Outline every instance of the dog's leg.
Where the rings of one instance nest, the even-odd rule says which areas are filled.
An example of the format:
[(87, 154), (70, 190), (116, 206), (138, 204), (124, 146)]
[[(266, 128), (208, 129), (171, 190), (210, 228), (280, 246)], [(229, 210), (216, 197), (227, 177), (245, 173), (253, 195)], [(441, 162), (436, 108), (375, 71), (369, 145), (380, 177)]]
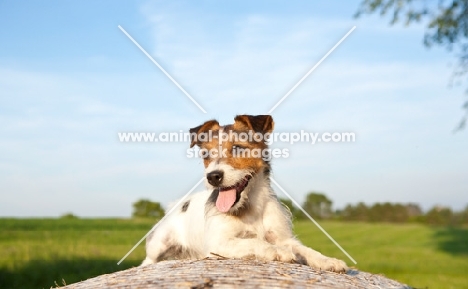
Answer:
[(155, 263), (161, 261), (165, 260), (178, 259), (186, 259), (193, 258), (195, 254), (189, 249), (176, 242), (168, 236), (163, 238), (153, 239), (147, 244), (146, 252), (147, 254), (145, 259), (142, 264), (142, 266)]
[(180, 240), (177, 235), (175, 231), (170, 229), (169, 222), (164, 222), (160, 227), (156, 229), (147, 237), (146, 244), (146, 257), (142, 264), (142, 266), (155, 263), (163, 260), (176, 258), (180, 258), (185, 257), (185, 251), (178, 241), (177, 243), (176, 240)]
[(144, 260), (140, 266), (144, 266), (152, 264), (156, 263), (155, 262), (147, 256)]
[(160, 231), (155, 231), (150, 234), (147, 238), (146, 243), (146, 257), (141, 266), (152, 264), (158, 262), (171, 245), (167, 244), (168, 238), (163, 236)]
[(305, 246), (298, 240), (293, 237), (290, 219), (290, 214), (277, 202), (271, 202), (267, 204), (263, 221), (266, 229), (266, 233), (265, 237), (267, 241), (280, 247), (287, 248), (292, 251), (295, 256), (294, 260), (299, 263), (306, 264), (312, 267), (319, 269), (338, 272), (346, 271), (347, 267), (343, 261), (333, 258), (327, 257), (316, 251)]
[(288, 239), (284, 245), (291, 246), (292, 250), (296, 257), (296, 261), (299, 263), (304, 263), (314, 268), (328, 271), (341, 272), (345, 272), (348, 268), (345, 262), (341, 261), (341, 260), (325, 256), (318, 252), (301, 244), (301, 242), (295, 239)]

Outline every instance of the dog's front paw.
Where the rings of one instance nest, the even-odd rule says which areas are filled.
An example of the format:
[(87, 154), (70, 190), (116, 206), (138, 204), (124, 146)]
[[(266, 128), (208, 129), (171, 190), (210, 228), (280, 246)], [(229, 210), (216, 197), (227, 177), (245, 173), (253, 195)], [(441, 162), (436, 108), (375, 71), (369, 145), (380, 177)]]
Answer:
[(326, 258), (322, 258), (313, 264), (310, 264), (314, 267), (316, 267), (322, 270), (337, 272), (342, 273), (340, 272), (345, 272), (349, 269), (348, 268), (345, 262), (341, 260), (333, 258), (325, 257)]
[(265, 253), (266, 253), (265, 259), (268, 261), (272, 261), (291, 262), (295, 260), (295, 256), (290, 246), (272, 246), (267, 249)]

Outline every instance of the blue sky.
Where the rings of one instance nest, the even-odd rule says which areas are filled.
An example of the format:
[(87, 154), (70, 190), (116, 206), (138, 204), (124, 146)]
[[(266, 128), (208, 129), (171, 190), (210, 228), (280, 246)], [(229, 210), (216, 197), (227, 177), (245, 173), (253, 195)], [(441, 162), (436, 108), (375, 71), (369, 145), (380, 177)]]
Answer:
[[(437, 204), (459, 209), (468, 205), (468, 132), (452, 133), (462, 115), (463, 87), (448, 87), (454, 58), (441, 48), (425, 49), (422, 44), (423, 26), (387, 26), (388, 20), (375, 16), (353, 19), (359, 1), (334, 2), (272, 1), (95, 1), (1, 1), (0, 6), (0, 149), (0, 216), (57, 216), (69, 212), (82, 216), (131, 216), (131, 203), (141, 198), (148, 198), (166, 204), (184, 195), (203, 175), (203, 165), (199, 160), (186, 158), (187, 143), (119, 143), (117, 134), (124, 131), (159, 132), (186, 130), (212, 118), (230, 124), (236, 114), (264, 114), (355, 24), (356, 29), (273, 113), (277, 132), (305, 130), (313, 132), (335, 132), (350, 131), (356, 133), (356, 143), (280, 145), (290, 150), (290, 158), (273, 160), (274, 178), (300, 203), (308, 191), (324, 192), (338, 209), (351, 202), (415, 202), (427, 209)], [(204, 114), (117, 28), (119, 24), (129, 33), (208, 111)]]

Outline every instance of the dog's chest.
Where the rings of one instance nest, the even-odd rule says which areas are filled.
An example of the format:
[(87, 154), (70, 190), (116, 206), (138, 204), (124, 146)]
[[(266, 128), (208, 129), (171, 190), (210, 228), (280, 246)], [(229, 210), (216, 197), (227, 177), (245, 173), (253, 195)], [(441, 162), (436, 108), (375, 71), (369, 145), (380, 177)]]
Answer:
[(261, 216), (248, 214), (240, 216), (231, 216), (223, 214), (216, 214), (218, 215), (211, 216), (206, 219), (206, 237), (209, 238), (216, 236), (227, 238), (252, 239), (261, 239), (266, 240), (267, 231), (263, 223)]

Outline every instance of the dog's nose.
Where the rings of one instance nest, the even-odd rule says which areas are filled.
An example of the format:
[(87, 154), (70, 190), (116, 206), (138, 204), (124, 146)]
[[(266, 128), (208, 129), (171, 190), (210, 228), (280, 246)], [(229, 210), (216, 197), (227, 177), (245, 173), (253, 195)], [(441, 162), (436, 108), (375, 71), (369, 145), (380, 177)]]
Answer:
[(217, 187), (219, 187), (223, 179), (223, 175), (224, 175), (223, 171), (217, 170), (215, 171), (213, 171), (207, 174), (206, 177), (209, 183), (214, 186)]

